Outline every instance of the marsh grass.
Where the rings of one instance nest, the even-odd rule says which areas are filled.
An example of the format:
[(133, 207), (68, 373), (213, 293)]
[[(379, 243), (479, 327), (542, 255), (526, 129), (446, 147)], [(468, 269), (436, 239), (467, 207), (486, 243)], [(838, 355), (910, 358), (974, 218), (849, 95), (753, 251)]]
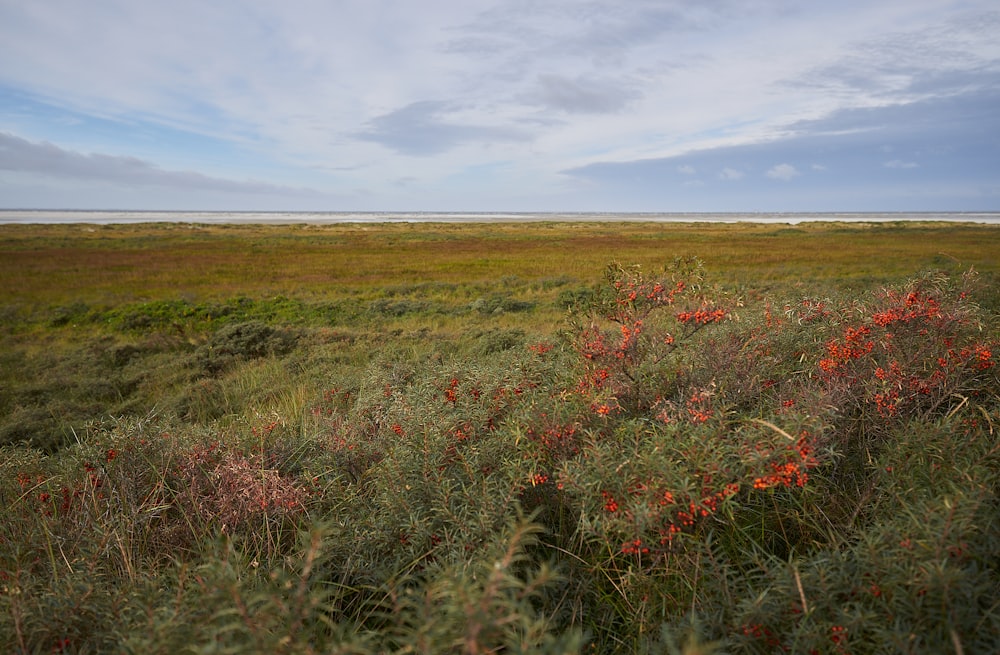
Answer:
[(532, 281), (560, 279), (588, 284), (609, 260), (627, 261), (651, 267), (678, 255), (701, 256), (716, 279), (770, 284), (782, 281), (892, 279), (925, 268), (942, 259), (986, 272), (995, 271), (999, 235), (993, 226), (945, 224), (839, 224), (806, 223), (795, 226), (732, 224), (551, 223), (526, 225), (496, 224), (433, 225), (223, 226), (158, 224), (113, 226), (47, 225), (4, 225), (0, 231), (0, 277), (7, 281), (4, 302), (17, 304), (113, 306), (145, 301), (177, 299), (179, 291), (197, 300), (225, 300), (242, 295), (258, 298), (278, 296), (314, 300), (373, 293), (380, 289), (432, 288), (436, 295), (514, 277)]
[(237, 227), (163, 226), (3, 228), (4, 266), (32, 262), (5, 294), (0, 478), (0, 640), (16, 652), (488, 653), (669, 652), (994, 652), (1000, 632), (1000, 512), (1000, 424), (995, 229), (948, 225), (674, 226), (552, 225), (529, 226)]

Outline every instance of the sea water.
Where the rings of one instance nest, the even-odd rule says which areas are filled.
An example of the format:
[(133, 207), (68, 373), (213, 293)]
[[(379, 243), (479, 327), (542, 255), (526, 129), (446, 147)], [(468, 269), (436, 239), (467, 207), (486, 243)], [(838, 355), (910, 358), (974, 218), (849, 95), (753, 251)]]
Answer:
[(249, 223), (272, 224), (393, 223), (404, 222), (413, 223), (538, 222), (551, 221), (574, 222), (747, 222), (785, 224), (832, 221), (851, 222), (935, 221), (1000, 224), (1000, 212), (874, 212), (870, 213), (830, 212), (660, 213), (574, 212), (330, 212), (170, 211), (80, 210), (24, 210), (0, 209), (0, 224), (67, 223), (111, 224), (165, 222), (212, 224), (242, 224)]

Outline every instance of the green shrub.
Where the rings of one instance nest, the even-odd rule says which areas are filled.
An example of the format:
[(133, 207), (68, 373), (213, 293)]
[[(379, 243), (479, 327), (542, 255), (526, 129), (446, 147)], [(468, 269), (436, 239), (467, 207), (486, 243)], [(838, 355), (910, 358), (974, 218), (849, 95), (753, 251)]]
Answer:
[(477, 298), (470, 306), (470, 309), (482, 315), (497, 315), (505, 313), (516, 313), (529, 311), (535, 307), (535, 303), (528, 301), (517, 299), (504, 294), (493, 294), (489, 296)]
[(260, 321), (249, 321), (224, 326), (211, 335), (207, 343), (200, 347), (196, 354), (197, 361), (208, 375), (217, 375), (226, 370), (236, 363), (271, 356), (286, 354), (294, 347), (298, 335), (291, 330), (275, 328)]

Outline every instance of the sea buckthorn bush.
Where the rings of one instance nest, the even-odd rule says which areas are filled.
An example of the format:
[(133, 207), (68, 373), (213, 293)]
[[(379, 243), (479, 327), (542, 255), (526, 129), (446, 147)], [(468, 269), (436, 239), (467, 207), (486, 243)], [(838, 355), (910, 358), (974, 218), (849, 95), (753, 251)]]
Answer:
[[(16, 652), (146, 651), (150, 652), (531, 653), (740, 652), (750, 653), (995, 652), (1000, 631), (1000, 509), (1000, 421), (996, 317), (978, 307), (975, 274), (951, 277), (936, 273), (871, 291), (793, 298), (741, 297), (711, 285), (697, 259), (679, 259), (657, 272), (612, 263), (599, 287), (574, 290), (562, 330), (540, 335), (523, 326), (470, 331), (456, 347), (381, 352), (361, 374), (342, 374), (304, 403), (303, 417), (204, 411), (215, 423), (156, 416), (95, 422), (76, 444), (54, 454), (6, 446), (0, 459), (0, 501), (8, 509), (0, 531), (0, 636)], [(227, 358), (220, 377), (244, 360)]]
[(817, 363), (826, 388), (842, 409), (845, 417), (863, 423), (866, 436), (877, 440), (880, 427), (911, 418), (925, 418), (948, 413), (959, 402), (968, 402), (968, 394), (980, 394), (982, 384), (995, 380), (993, 345), (989, 338), (984, 338), (982, 318), (970, 295), (974, 277), (970, 272), (957, 283), (943, 276), (926, 276), (899, 288), (880, 290), (867, 307), (856, 306), (851, 313), (830, 324), (830, 336)]

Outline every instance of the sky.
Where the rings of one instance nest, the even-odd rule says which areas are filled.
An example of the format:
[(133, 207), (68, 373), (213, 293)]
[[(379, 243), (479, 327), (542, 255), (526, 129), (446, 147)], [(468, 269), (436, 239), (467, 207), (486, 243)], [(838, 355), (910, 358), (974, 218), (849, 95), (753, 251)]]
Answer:
[(998, 211), (1000, 207), (1000, 9), (995, 0), (839, 0), (346, 0), (43, 0), (0, 0), (0, 208), (256, 211), (709, 212), (898, 211)]

